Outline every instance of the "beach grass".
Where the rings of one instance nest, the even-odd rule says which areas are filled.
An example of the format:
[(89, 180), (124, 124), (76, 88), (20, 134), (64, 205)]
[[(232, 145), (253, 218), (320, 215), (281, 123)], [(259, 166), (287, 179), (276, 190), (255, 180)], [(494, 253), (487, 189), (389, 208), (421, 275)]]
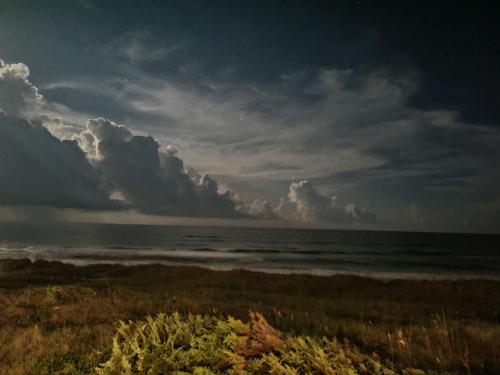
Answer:
[(121, 322), (134, 324), (162, 314), (183, 316), (199, 315), (226, 322), (229, 316), (248, 323), (250, 312), (260, 312), (270, 325), (287, 337), (307, 337), (313, 340), (329, 340), (348, 345), (367, 358), (377, 358), (381, 365), (397, 370), (416, 369), (440, 373), (500, 374), (500, 282), (492, 280), (383, 280), (344, 275), (327, 277), (268, 274), (243, 271), (214, 271), (193, 267), (149, 265), (140, 266), (98, 265), (80, 267), (54, 262), (31, 262), (27, 260), (0, 261), (0, 374), (81, 374), (94, 373), (96, 368), (113, 357), (113, 341)]

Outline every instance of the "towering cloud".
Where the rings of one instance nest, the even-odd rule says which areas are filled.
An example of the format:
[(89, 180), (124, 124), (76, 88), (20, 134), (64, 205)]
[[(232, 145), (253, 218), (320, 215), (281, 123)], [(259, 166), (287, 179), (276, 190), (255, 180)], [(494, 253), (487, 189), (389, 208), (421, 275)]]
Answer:
[(185, 171), (183, 161), (178, 157), (176, 148), (168, 147), (163, 150), (155, 139), (149, 136), (135, 136), (128, 128), (102, 118), (87, 120), (87, 129), (70, 141), (62, 141), (52, 135), (37, 121), (29, 121), (22, 118), (34, 112), (45, 103), (36, 86), (29, 81), (29, 68), (22, 63), (7, 64), (0, 60), (0, 205), (46, 205), (60, 207), (99, 209), (128, 208), (147, 213), (190, 216), (241, 217), (246, 215), (235, 195), (207, 176), (190, 177)]
[(62, 141), (50, 134), (48, 130), (36, 121), (28, 121), (22, 118), (26, 111), (32, 111), (43, 104), (43, 99), (38, 90), (29, 80), (29, 68), (22, 63), (6, 64), (0, 59), (0, 205), (42, 205), (91, 209), (109, 209), (116, 208), (117, 204), (108, 198), (109, 194), (102, 186), (99, 175), (87, 160), (84, 153), (75, 141)]
[(101, 185), (99, 175), (90, 164), (76, 142), (72, 141), (61, 141), (53, 136), (41, 125), (37, 123), (31, 123), (23, 119), (0, 113), (0, 204), (7, 205), (41, 205), (90, 209), (109, 209), (116, 208), (117, 204), (108, 198), (108, 193)]
[(308, 181), (292, 182), (287, 199), (282, 199), (278, 208), (273, 208), (268, 201), (256, 200), (250, 205), (244, 204), (237, 195), (208, 176), (186, 169), (174, 146), (163, 147), (151, 136), (136, 135), (127, 127), (104, 118), (89, 119), (83, 132), (68, 137), (73, 140), (61, 140), (50, 133), (44, 125), (49, 123), (56, 128), (65, 128), (64, 121), (60, 118), (51, 119), (36, 110), (48, 106), (36, 87), (29, 80), (29, 68), (23, 64), (7, 64), (0, 60), (0, 205), (35, 205), (102, 210), (117, 209), (129, 209), (150, 214), (182, 216), (273, 219), (282, 218), (303, 222), (365, 222), (374, 221), (375, 216), (353, 205), (339, 205), (335, 199), (330, 199), (319, 194)]
[(39, 94), (38, 90), (28, 79), (30, 72), (28, 67), (21, 63), (11, 64), (7, 64), (2, 60), (0, 58), (0, 109), (9, 114), (14, 115), (18, 115), (28, 108), (36, 107), (42, 103), (43, 97)]
[(186, 173), (182, 159), (178, 157), (176, 148), (170, 146), (163, 150), (155, 139), (149, 136), (143, 136), (133, 135), (128, 128), (103, 118), (87, 120), (87, 129), (79, 135), (80, 146), (87, 154), (91, 162), (102, 175), (109, 188), (116, 194), (122, 196), (130, 207), (145, 213), (188, 216), (239, 217), (243, 215), (238, 208), (239, 204), (232, 193), (222, 187), (208, 176), (201, 176), (192, 178)]
[(353, 204), (343, 205), (339, 204), (336, 197), (329, 198), (320, 194), (308, 180), (302, 180), (304, 181), (294, 182), (289, 186), (288, 198), (282, 198), (279, 205), (275, 210), (278, 216), (289, 220), (307, 223), (318, 222), (332, 223), (359, 222), (375, 222), (375, 215), (362, 209), (358, 208)]

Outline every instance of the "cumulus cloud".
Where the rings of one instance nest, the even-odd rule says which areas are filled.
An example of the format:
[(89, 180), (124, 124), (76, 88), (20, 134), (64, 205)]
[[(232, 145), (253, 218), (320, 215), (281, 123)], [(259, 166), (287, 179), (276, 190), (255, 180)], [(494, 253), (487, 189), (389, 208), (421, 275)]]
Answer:
[[(78, 134), (73, 126), (66, 125), (61, 117), (46, 114), (48, 108), (57, 108), (56, 104), (47, 104), (38, 90), (29, 80), (29, 68), (23, 64), (6, 64), (0, 59), (0, 205), (44, 205), (60, 207), (99, 209), (128, 208), (146, 213), (189, 216), (234, 217), (247, 217), (244, 206), (232, 192), (206, 175), (189, 176), (185, 170), (183, 160), (178, 157), (177, 150), (171, 146), (161, 149), (160, 145), (153, 137), (133, 135), (129, 128), (103, 118), (91, 119), (86, 122), (86, 129)], [(22, 117), (31, 118), (30, 122)]]
[(29, 109), (40, 106), (43, 102), (43, 98), (36, 87), (29, 81), (30, 70), (25, 64), (19, 63), (7, 64), (0, 58), (0, 109), (9, 114), (14, 115), (18, 115)]
[(303, 180), (298, 182), (294, 182), (290, 185), (288, 196), (282, 199), (275, 211), (278, 216), (290, 220), (305, 223), (312, 223), (316, 222), (331, 223), (360, 222), (368, 223), (375, 221), (375, 214), (369, 212), (357, 207), (353, 204), (341, 205), (336, 197), (327, 197), (320, 194), (309, 181)]
[(179, 158), (177, 151), (172, 145), (162, 149), (159, 143), (151, 136), (133, 135), (129, 128), (103, 118), (89, 119), (86, 124), (87, 129), (81, 133), (78, 139), (80, 146), (87, 154), (90, 161), (102, 175), (110, 190), (122, 197), (130, 207), (145, 213), (186, 216), (239, 217), (245, 216), (239, 209), (241, 204), (230, 190), (226, 189), (208, 176), (204, 175), (192, 177), (186, 171), (183, 160)]
[(0, 113), (0, 204), (7, 205), (44, 205), (58, 207), (68, 207), (88, 209), (110, 209), (117, 208), (117, 204), (108, 198), (109, 194), (102, 186), (98, 174), (87, 160), (83, 152), (75, 141), (61, 141), (50, 134), (48, 130), (38, 123), (32, 122), (9, 115)]
[[(75, 120), (69, 126), (53, 110), (58, 108), (57, 103), (46, 103), (36, 87), (29, 80), (29, 68), (23, 64), (6, 64), (0, 60), (0, 175), (0, 205), (41, 205), (97, 209), (126, 208), (149, 214), (184, 216), (238, 218), (245, 217), (268, 219), (284, 218), (301, 222), (318, 222), (373, 221), (374, 215), (352, 205), (339, 205), (336, 200), (321, 196), (307, 180), (291, 184), (287, 199), (283, 199), (276, 209), (267, 201), (258, 199), (247, 205), (243, 203), (237, 194), (208, 176), (186, 168), (176, 148), (172, 146), (162, 147), (156, 139), (150, 136), (134, 134), (128, 127), (104, 118), (87, 119), (84, 131), (76, 131), (80, 125), (75, 125)], [(235, 118), (243, 119), (251, 114), (246, 111), (237, 111)], [(215, 118), (198, 119), (210, 122)], [(328, 90), (335, 89), (329, 81)], [(217, 110), (225, 111), (219, 106)], [(21, 118), (28, 117), (30, 121)]]
[(278, 217), (274, 211), (273, 206), (266, 200), (256, 199), (247, 207), (247, 211), (249, 215), (255, 218), (264, 219), (277, 219)]
[[(52, 127), (64, 128), (63, 119), (47, 117), (36, 113), (45, 104), (43, 97), (29, 79), (30, 72), (28, 67), (21, 63), (7, 64), (0, 59), (0, 205), (41, 205), (89, 209), (113, 209), (119, 206), (109, 198), (109, 194), (101, 184), (100, 176), (88, 161), (76, 142), (68, 140), (62, 141), (51, 134), (42, 124), (48, 122)], [(23, 117), (31, 118), (30, 122)]]

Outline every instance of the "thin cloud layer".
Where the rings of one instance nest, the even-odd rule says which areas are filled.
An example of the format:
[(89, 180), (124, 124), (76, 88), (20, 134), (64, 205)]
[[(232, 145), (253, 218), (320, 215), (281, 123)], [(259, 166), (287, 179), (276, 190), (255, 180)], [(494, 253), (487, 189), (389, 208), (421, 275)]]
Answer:
[[(134, 31), (127, 33), (103, 46), (102, 51), (113, 58), (116, 57), (133, 65), (145, 64), (163, 60), (170, 57), (183, 50), (189, 44), (189, 40), (184, 37), (177, 36), (171, 38), (167, 41), (163, 39), (160, 43), (150, 32), (143, 30), (141, 31)], [(159, 46), (168, 45), (168, 48)]]
[[(470, 162), (470, 154), (485, 160), (477, 164), (484, 167), (495, 153), (499, 131), (464, 123), (457, 112), (445, 109), (432, 111), (413, 108), (407, 104), (418, 86), (416, 75), (398, 79), (383, 69), (364, 72), (350, 70), (324, 69), (316, 72), (304, 72), (282, 77), (282, 82), (262, 86), (240, 82), (199, 80), (195, 82), (167, 80), (135, 71), (131, 80), (121, 83), (116, 90), (116, 79), (93, 81), (71, 86), (76, 90), (90, 94), (89, 87), (110, 99), (119, 96), (133, 118), (138, 129), (153, 131), (158, 139), (173, 142), (181, 148), (185, 159), (198, 168), (218, 177), (233, 176), (274, 181), (327, 178), (344, 173), (359, 172), (356, 183), (385, 179), (388, 171), (392, 171), (395, 183), (404, 182), (408, 173), (417, 174), (428, 177), (426, 184), (442, 184), (441, 180), (435, 181), (439, 174), (461, 174), (463, 165)], [(484, 138), (487, 131), (490, 142)]]

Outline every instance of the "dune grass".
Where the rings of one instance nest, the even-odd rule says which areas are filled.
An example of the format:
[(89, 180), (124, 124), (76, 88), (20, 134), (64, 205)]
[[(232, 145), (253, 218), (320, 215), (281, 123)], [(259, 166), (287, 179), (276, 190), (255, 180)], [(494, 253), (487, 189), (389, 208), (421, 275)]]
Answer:
[(217, 272), (191, 267), (142, 266), (130, 267), (104, 265), (100, 266), (78, 267), (56, 263), (20, 261), (5, 261), (0, 264), (0, 374), (88, 374), (113, 357), (113, 343), (119, 321), (140, 323), (150, 316), (178, 313), (185, 317), (198, 314), (225, 321), (229, 315), (246, 322), (250, 311), (259, 311), (271, 325), (288, 337), (308, 337), (316, 343), (326, 338), (344, 350), (345, 339), (362, 355), (379, 359), (379, 364), (395, 369), (417, 368), (444, 373), (500, 374), (500, 282), (484, 280), (437, 280), (433, 281), (411, 280), (376, 280), (351, 276), (317, 277), (298, 275), (273, 275), (241, 271)]

